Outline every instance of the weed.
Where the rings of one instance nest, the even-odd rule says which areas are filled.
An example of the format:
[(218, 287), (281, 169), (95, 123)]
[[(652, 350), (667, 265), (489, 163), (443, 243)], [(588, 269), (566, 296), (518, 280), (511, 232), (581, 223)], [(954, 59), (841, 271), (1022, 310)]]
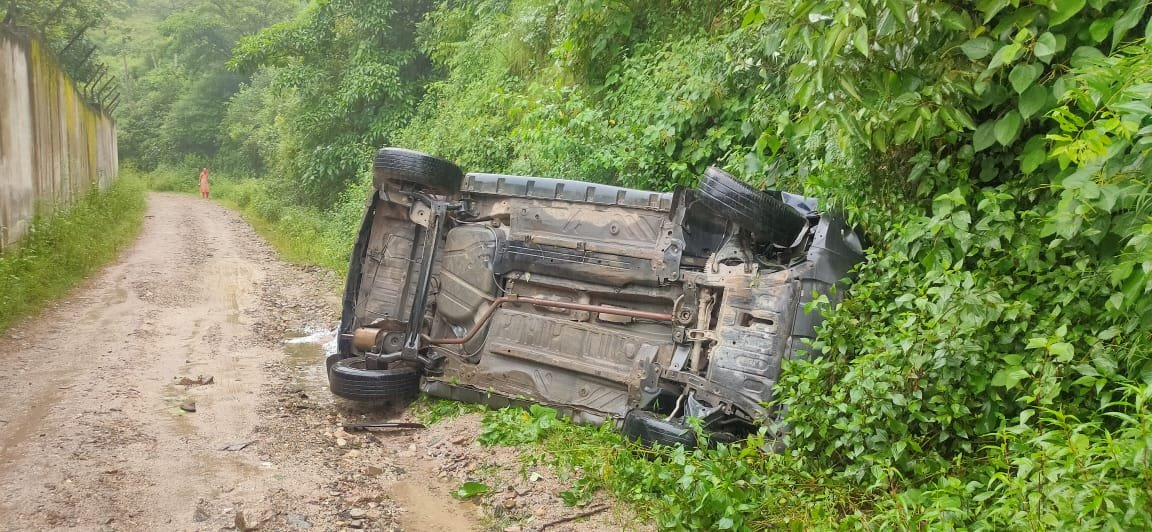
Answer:
[(476, 412), (482, 412), (487, 409), (482, 405), (435, 398), (427, 395), (421, 395), (409, 408), (421, 423), (430, 425), (471, 413)]
[(489, 412), (484, 416), (483, 428), (478, 440), (482, 445), (516, 445), (536, 443), (549, 434), (553, 430), (560, 426), (556, 410), (538, 405), (532, 405), (527, 411), (516, 408), (506, 408)]
[(92, 191), (74, 203), (67, 211), (35, 220), (31, 229), (18, 246), (0, 255), (0, 333), (17, 319), (37, 312), (48, 302), (65, 295), (89, 275), (115, 258), (137, 233), (145, 207), (144, 189), (134, 173), (126, 169), (115, 183), (105, 191)]

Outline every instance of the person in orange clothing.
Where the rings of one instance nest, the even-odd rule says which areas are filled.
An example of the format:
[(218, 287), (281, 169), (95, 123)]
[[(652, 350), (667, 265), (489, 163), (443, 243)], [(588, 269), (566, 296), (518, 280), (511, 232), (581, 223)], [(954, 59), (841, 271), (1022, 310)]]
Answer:
[(208, 199), (209, 195), (209, 174), (206, 168), (202, 168), (199, 175), (199, 183), (201, 198)]

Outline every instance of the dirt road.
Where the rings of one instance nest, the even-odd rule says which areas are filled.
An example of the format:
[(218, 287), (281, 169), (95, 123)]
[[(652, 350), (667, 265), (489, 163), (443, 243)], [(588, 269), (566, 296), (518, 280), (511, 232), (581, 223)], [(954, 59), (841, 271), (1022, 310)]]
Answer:
[[(139, 239), (121, 258), (66, 300), (0, 336), (0, 490), (0, 530), (80, 529), (85, 530), (319, 530), (620, 529), (630, 516), (608, 503), (589, 520), (564, 521), (582, 511), (561, 505), (557, 480), (544, 469), (529, 477), (513, 449), (482, 449), (474, 442), (479, 423), (475, 415), (450, 420), (422, 430), (365, 434), (343, 432), (342, 422), (381, 419), (409, 420), (408, 414), (367, 411), (330, 397), (323, 372), (323, 348), (337, 322), (339, 280), (327, 272), (285, 264), (234, 212), (190, 196), (154, 194)], [(496, 493), (475, 502), (458, 502), (447, 495), (465, 480), (484, 480)]]

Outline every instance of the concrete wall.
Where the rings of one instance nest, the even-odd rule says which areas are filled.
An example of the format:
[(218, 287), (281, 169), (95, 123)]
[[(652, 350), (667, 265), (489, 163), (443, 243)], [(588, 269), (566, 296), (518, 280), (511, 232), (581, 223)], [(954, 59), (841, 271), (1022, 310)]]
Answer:
[(63, 209), (95, 186), (103, 188), (111, 184), (117, 175), (118, 164), (115, 122), (112, 118), (87, 104), (51, 53), (39, 42), (0, 27), (0, 249), (11, 246), (26, 233), (35, 215)]

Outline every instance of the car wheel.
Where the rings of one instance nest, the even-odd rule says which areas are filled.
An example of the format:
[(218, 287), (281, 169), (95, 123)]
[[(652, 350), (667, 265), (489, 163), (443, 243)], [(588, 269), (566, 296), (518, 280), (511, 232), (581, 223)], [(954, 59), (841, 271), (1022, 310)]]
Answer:
[(359, 401), (396, 401), (414, 398), (419, 393), (420, 377), (419, 369), (413, 365), (401, 362), (392, 364), (388, 369), (376, 370), (368, 370), (365, 357), (351, 357), (337, 360), (333, 363), (329, 371), (329, 386), (332, 393), (338, 396)]
[(374, 163), (374, 183), (378, 188), (386, 182), (412, 183), (429, 192), (436, 194), (449, 195), (458, 191), (464, 178), (462, 170), (452, 162), (415, 151), (398, 148), (387, 147), (378, 150)]
[(753, 189), (726, 172), (714, 167), (709, 167), (700, 181), (698, 199), (707, 207), (752, 233), (755, 239), (762, 244), (772, 244), (783, 247), (792, 247), (808, 224), (805, 217), (782, 201), (768, 194)]

